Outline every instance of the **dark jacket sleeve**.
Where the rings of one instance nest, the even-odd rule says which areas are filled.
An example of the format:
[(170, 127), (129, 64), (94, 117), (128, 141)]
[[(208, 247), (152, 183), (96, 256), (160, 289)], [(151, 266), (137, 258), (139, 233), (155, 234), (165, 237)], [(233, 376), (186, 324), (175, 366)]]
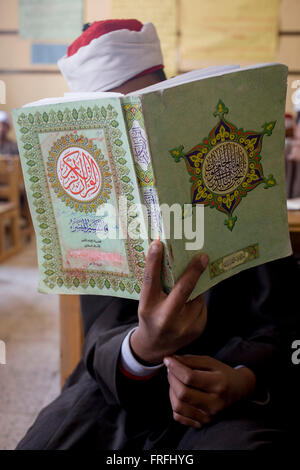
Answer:
[(292, 379), (291, 370), (291, 342), (299, 336), (299, 310), (297, 296), (299, 285), (299, 268), (293, 256), (268, 263), (258, 267), (250, 269), (228, 279), (215, 286), (205, 294), (208, 310), (208, 323), (204, 334), (195, 346), (199, 354), (208, 354), (234, 367), (238, 365), (244, 365), (253, 370), (261, 387), (282, 391), (282, 383), (288, 389), (288, 380)]
[[(244, 365), (253, 370), (262, 385), (269, 388), (273, 379), (286, 366), (286, 362), (291, 334), (296, 316), (295, 307), (291, 305), (291, 262), (280, 260), (260, 267), (247, 270), (220, 283), (204, 295), (208, 306), (208, 322), (204, 335), (177, 353), (182, 354), (210, 355), (232, 366)], [(101, 388), (108, 403), (120, 405), (127, 409), (134, 408), (136, 413), (140, 407), (144, 417), (147, 411), (150, 416), (154, 409), (170, 413), (168, 386), (165, 368), (161, 369), (157, 375), (145, 382), (136, 382), (125, 377), (118, 369), (118, 363), (122, 342), (129, 331), (138, 324), (137, 301), (97, 296), (93, 296), (93, 301), (97, 311), (97, 318), (88, 331), (84, 349), (84, 360), (89, 371)], [(82, 296), (82, 306), (88, 301)]]
[(145, 382), (133, 381), (122, 374), (118, 368), (118, 364), (122, 343), (128, 332), (138, 324), (138, 317), (137, 312), (138, 302), (133, 300), (96, 296), (81, 296), (82, 315), (86, 313), (91, 316), (95, 313), (96, 320), (89, 326), (84, 346), (83, 357), (86, 366), (89, 372), (99, 385), (108, 404), (121, 406), (128, 410), (135, 409), (135, 414), (140, 407), (144, 417), (154, 418), (153, 411), (155, 408), (155, 414), (160, 413), (167, 414), (171, 411), (168, 398), (168, 385), (165, 370), (160, 371), (153, 377)]
[(83, 356), (87, 369), (92, 376), (100, 385), (108, 403), (115, 404), (120, 403), (116, 382), (118, 361), (122, 342), (129, 331), (138, 324), (137, 309), (137, 302), (132, 300), (98, 296), (81, 297), (81, 301), (82, 315), (92, 309), (97, 312), (97, 317), (88, 330), (84, 345)]

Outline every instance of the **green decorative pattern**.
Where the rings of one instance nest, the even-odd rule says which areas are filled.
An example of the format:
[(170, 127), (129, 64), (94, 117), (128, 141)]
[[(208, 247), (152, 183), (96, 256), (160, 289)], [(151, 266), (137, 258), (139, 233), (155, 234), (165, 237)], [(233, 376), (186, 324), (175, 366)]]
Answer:
[[(111, 165), (113, 169), (113, 175), (116, 191), (116, 196), (125, 195), (128, 202), (128, 224), (136, 217), (130, 209), (133, 205), (134, 198), (134, 184), (129, 177), (130, 171), (127, 165), (126, 152), (123, 147), (122, 134), (117, 120), (119, 115), (110, 104), (107, 106), (77, 107), (56, 110), (51, 108), (48, 112), (30, 111), (23, 110), (19, 112), (16, 120), (21, 136), (18, 140), (22, 142), (21, 156), (23, 171), (27, 180), (26, 188), (31, 200), (31, 209), (40, 246), (43, 260), (39, 259), (40, 274), (43, 270), (43, 282), (50, 289), (64, 288), (63, 290), (81, 287), (85, 289), (89, 287), (122, 292), (126, 291), (131, 294), (140, 294), (145, 259), (142, 239), (133, 240), (129, 238), (125, 241), (127, 260), (131, 275), (102, 271), (74, 270), (62, 268), (62, 256), (55, 219), (39, 139), (39, 134), (53, 132), (66, 132), (65, 139), (71, 131), (82, 131), (92, 129), (100, 129), (104, 130)], [(92, 142), (84, 141), (85, 145), (101, 159), (100, 154)], [(85, 208), (82, 203), (73, 209), (82, 212), (92, 211), (98, 207)], [(53, 159), (56, 155), (49, 155), (49, 161)], [(110, 185), (110, 175), (106, 181)], [(111, 185), (106, 189), (111, 190)], [(62, 198), (61, 194), (56, 196)]]
[[(145, 126), (140, 103), (136, 101), (131, 101), (130, 98), (125, 98), (123, 101), (123, 109), (129, 135), (135, 120), (145, 132)], [(150, 160), (146, 170), (143, 170), (141, 166), (135, 161), (135, 166), (136, 174), (140, 187), (149, 187), (153, 186), (153, 174)]]
[[(156, 210), (153, 208), (154, 204), (159, 205), (158, 197), (156, 188), (154, 184), (154, 178), (147, 134), (144, 121), (144, 117), (142, 111), (142, 107), (141, 100), (135, 97), (125, 97), (122, 101), (122, 106), (131, 145), (132, 151), (134, 157), (135, 171), (138, 183), (143, 197), (144, 203), (147, 208), (149, 221), (151, 221), (151, 215), (149, 218), (149, 214), (152, 214), (157, 221), (157, 227), (159, 236), (165, 246), (162, 267), (162, 284), (166, 292), (169, 293), (174, 285), (174, 281), (170, 259), (170, 254), (169, 241), (164, 239), (160, 212), (154, 214), (152, 213)], [(138, 162), (136, 158), (136, 152), (134, 148), (134, 141), (131, 131), (134, 124), (136, 122), (144, 133), (147, 143), (145, 143), (145, 150), (148, 156), (149, 161), (146, 169), (143, 169)]]
[(271, 136), (276, 123), (276, 121), (267, 122), (262, 125), (263, 131), (249, 131), (239, 128), (224, 117), (230, 111), (220, 99), (213, 115), (219, 118), (219, 122), (200, 143), (187, 152), (184, 152), (184, 145), (168, 150), (177, 164), (181, 159), (185, 161), (192, 185), (191, 192), (191, 201), (193, 205), (202, 204), (223, 213), (227, 216), (224, 223), (231, 232), (235, 226), (238, 217), (233, 215), (234, 211), (244, 198), (259, 185), (263, 183), (265, 189), (273, 187), (277, 184), (273, 176), (264, 177), (262, 162), (262, 149), (264, 136)]

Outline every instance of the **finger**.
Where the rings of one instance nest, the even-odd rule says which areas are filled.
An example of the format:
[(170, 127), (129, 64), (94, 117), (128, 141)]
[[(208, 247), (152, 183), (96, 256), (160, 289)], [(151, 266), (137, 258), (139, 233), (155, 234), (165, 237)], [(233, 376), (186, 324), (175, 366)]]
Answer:
[[(168, 369), (183, 385), (208, 392), (215, 392), (218, 382), (218, 373), (209, 369), (203, 370), (194, 369), (183, 363), (173, 357), (168, 357), (163, 360)], [(187, 361), (189, 358), (191, 362), (199, 357), (195, 356), (192, 356), (185, 359)], [(194, 368), (196, 366), (193, 364)]]
[(181, 382), (170, 372), (168, 374), (168, 379), (170, 386), (174, 393), (176, 397), (180, 402), (196, 408), (209, 415), (210, 415), (213, 403), (214, 397), (209, 393), (201, 391), (202, 390), (192, 388), (185, 385)]
[[(203, 333), (207, 320), (207, 307), (204, 298), (202, 294), (201, 294), (191, 301), (188, 301), (185, 306), (187, 308), (183, 309), (183, 310), (182, 314), (187, 315), (190, 317), (194, 319), (195, 330), (200, 328)], [(199, 331), (199, 336), (200, 334), (200, 329)]]
[(199, 429), (203, 426), (198, 422), (192, 420), (192, 419), (184, 417), (177, 413), (173, 411), (173, 416), (174, 420), (188, 427), (191, 427)]
[(168, 359), (177, 361), (186, 366), (192, 369), (212, 371), (220, 369), (221, 363), (217, 360), (209, 356), (193, 355), (173, 355), (175, 356), (168, 357)]
[(208, 263), (208, 255), (201, 254), (195, 256), (186, 269), (181, 277), (177, 282), (168, 296), (166, 301), (170, 309), (173, 309), (177, 311), (180, 310), (188, 299), (194, 288), (199, 278), (205, 269)]
[(146, 261), (146, 264), (144, 272), (143, 281), (140, 299), (140, 308), (150, 303), (148, 302), (153, 302), (153, 298), (157, 298), (162, 292), (161, 283), (161, 279), (160, 275), (161, 271), (162, 254), (163, 250), (161, 241), (155, 240), (150, 245)]
[(187, 304), (188, 308), (191, 309), (195, 309), (199, 311), (199, 315), (205, 306), (205, 302), (203, 294), (200, 294), (192, 300), (188, 301)]
[(170, 389), (170, 399), (173, 411), (173, 412), (182, 417), (187, 418), (193, 421), (201, 424), (201, 425), (209, 423), (211, 420), (210, 416), (201, 410), (180, 401), (176, 396), (171, 387)]

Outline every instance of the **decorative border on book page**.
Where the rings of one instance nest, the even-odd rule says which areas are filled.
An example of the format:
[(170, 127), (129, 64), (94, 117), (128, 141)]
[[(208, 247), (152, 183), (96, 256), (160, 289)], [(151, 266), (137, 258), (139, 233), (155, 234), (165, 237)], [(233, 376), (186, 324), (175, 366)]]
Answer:
[(259, 257), (259, 248), (258, 244), (254, 244), (247, 247), (224, 256), (214, 261), (209, 264), (210, 273), (210, 277), (213, 278), (225, 272), (229, 271), (238, 266), (245, 263), (255, 259)]
[[(55, 218), (45, 171), (44, 162), (39, 143), (39, 134), (57, 131), (78, 131), (88, 129), (103, 129), (105, 136), (110, 162), (113, 169), (113, 176), (107, 172), (104, 181), (106, 185), (106, 193), (101, 193), (104, 201), (109, 197), (111, 176), (114, 180), (117, 196), (124, 195), (128, 202), (128, 224), (135, 218), (134, 210), (135, 200), (134, 191), (136, 183), (130, 179), (130, 171), (123, 139), (127, 139), (119, 128), (118, 113), (111, 105), (105, 106), (85, 106), (72, 104), (73, 108), (53, 109), (48, 105), (45, 112), (33, 111), (33, 107), (18, 114), (16, 120), (19, 127), (20, 139), (23, 145), (21, 150), (23, 158), (22, 165), (27, 182), (26, 188), (32, 199), (35, 210), (33, 217), (35, 225), (41, 244), (41, 250), (43, 254), (43, 282), (50, 289), (64, 286), (68, 289), (81, 287), (85, 289), (97, 287), (105, 290), (126, 291), (133, 297), (137, 298), (141, 290), (143, 271), (145, 264), (145, 251), (144, 242), (141, 238), (137, 239), (128, 238), (124, 240), (130, 274), (103, 271), (69, 270), (62, 267), (62, 256), (56, 224), (52, 222)], [(91, 200), (89, 204), (81, 204), (69, 198), (60, 189), (57, 185), (57, 196), (67, 204), (74, 205), (73, 209), (79, 212), (86, 213), (95, 211), (101, 200)], [(105, 171), (105, 161), (94, 143), (83, 137), (80, 144)], [(51, 148), (48, 159), (48, 166), (56, 157), (55, 148)], [(57, 146), (63, 146), (70, 137), (66, 134), (65, 139), (57, 142)], [(56, 183), (52, 174), (52, 185)]]
[[(159, 207), (159, 203), (157, 191), (154, 182), (154, 178), (152, 166), (151, 157), (145, 125), (142, 110), (142, 105), (139, 99), (135, 97), (126, 97), (122, 99), (122, 105), (133, 155), (137, 179), (146, 209), (149, 223), (153, 226), (156, 238), (164, 239), (162, 223)], [(174, 280), (170, 263), (169, 255), (165, 251), (164, 262), (162, 267), (163, 273), (163, 281), (166, 292), (169, 292), (174, 284)]]

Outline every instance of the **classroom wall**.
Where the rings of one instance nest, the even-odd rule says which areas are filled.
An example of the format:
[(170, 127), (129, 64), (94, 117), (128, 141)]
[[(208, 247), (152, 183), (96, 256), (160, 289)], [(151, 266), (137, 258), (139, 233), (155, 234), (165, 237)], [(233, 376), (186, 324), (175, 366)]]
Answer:
[(291, 85), (296, 85), (295, 81), (299, 80), (299, 87), (300, 85), (300, 0), (281, 0), (280, 10), (279, 45), (277, 58), (278, 62), (285, 63), (289, 68), (288, 86), (287, 95), (287, 107), (286, 105), (287, 112), (294, 112), (292, 100), (292, 94), (296, 91)]
[[(45, 97), (55, 96), (59, 96), (68, 90), (67, 84), (61, 75), (56, 65), (33, 65), (30, 63), (31, 41), (23, 39), (18, 35), (19, 21), (18, 0), (0, 0), (0, 80), (4, 81), (6, 85), (6, 104), (1, 104), (1, 109), (9, 110), (15, 107), (19, 107), (26, 103)], [(106, 0), (85, 0), (84, 5), (84, 22), (92, 21), (96, 18), (98, 19), (107, 17), (108, 11), (106, 6), (110, 3)], [(49, 43), (65, 44), (65, 41), (45, 41)]]
[[(18, 0), (0, 0), (0, 80), (4, 81), (6, 86), (6, 104), (1, 104), (0, 108), (9, 111), (13, 108), (44, 97), (57, 96), (61, 95), (69, 89), (55, 65), (31, 65), (30, 60), (30, 53), (31, 41), (20, 38), (18, 34), (19, 23)], [(300, 79), (300, 0), (281, 0), (279, 9), (277, 47), (275, 60), (287, 64), (290, 72), (288, 82), (287, 111), (293, 112), (291, 97), (293, 92), (292, 83)], [(186, 14), (189, 0), (168, 0), (171, 15), (170, 5), (175, 3), (177, 10), (173, 7), (172, 14), (177, 16), (174, 20), (177, 24), (176, 37), (167, 43), (168, 38), (164, 37), (163, 47), (168, 54), (168, 59), (173, 56), (169, 54), (171, 47), (175, 48), (174, 55), (174, 67), (178, 73), (189, 69), (179, 53), (183, 36), (182, 32), (189, 29), (195, 31), (195, 15)], [(109, 18), (112, 10), (112, 0), (84, 0), (84, 22)], [(118, 11), (128, 11), (128, 16), (132, 17), (137, 7), (141, 15), (154, 20), (158, 18), (157, 11), (151, 11), (156, 4), (145, 0), (126, 0), (127, 9)], [(244, 63), (238, 51), (235, 63)], [(213, 59), (215, 63), (225, 63), (224, 57), (220, 56), (218, 60)], [(200, 62), (191, 68), (195, 68), (206, 65)], [(168, 11), (163, 11), (165, 19), (168, 15)], [(159, 24), (159, 28), (163, 29), (163, 24)], [(146, 6), (142, 11), (143, 1)], [(120, 0), (115, 3), (123, 4)], [(237, 2), (246, 0), (233, 0)], [(113, 11), (117, 11), (115, 5)], [(146, 21), (145, 17), (140, 20)], [(64, 42), (57, 41), (58, 44)], [(172, 64), (167, 67), (172, 68)]]

